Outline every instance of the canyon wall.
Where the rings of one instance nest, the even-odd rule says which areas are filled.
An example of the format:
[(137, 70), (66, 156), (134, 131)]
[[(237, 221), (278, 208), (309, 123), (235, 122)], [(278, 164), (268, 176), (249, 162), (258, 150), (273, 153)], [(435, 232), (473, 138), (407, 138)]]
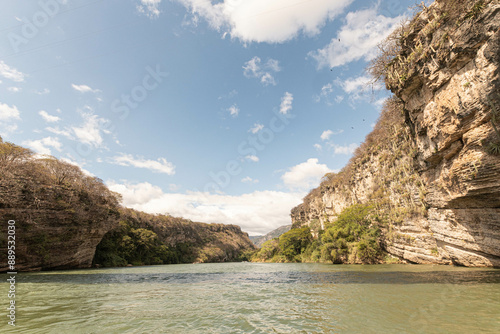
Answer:
[(499, 71), (500, 49), (500, 5), (498, 1), (437, 1), (420, 12), (406, 25), (393, 34), (382, 48), (383, 55), (372, 64), (372, 73), (379, 75), (395, 96), (387, 105), (375, 129), (341, 173), (326, 175), (321, 184), (304, 199), (304, 203), (292, 210), (293, 227), (308, 225), (317, 233), (327, 224), (334, 221), (342, 210), (356, 203), (372, 203), (385, 223), (381, 242), (387, 252), (405, 261), (415, 263), (454, 264), (468, 266), (500, 266), (500, 134), (497, 130), (500, 123), (500, 90)]

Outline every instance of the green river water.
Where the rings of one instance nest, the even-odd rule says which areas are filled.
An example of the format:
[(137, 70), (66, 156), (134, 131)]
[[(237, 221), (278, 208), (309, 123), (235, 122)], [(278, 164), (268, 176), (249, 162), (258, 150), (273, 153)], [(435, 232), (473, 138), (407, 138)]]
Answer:
[(1, 275), (0, 293), (2, 302), (0, 333), (231, 333), (500, 333), (500, 270), (420, 265), (379, 265), (369, 266), (294, 264), (226, 263), (222, 264), (193, 264), (66, 271), (18, 274), (16, 278), (16, 327), (7, 324), (8, 288), (5, 275)]

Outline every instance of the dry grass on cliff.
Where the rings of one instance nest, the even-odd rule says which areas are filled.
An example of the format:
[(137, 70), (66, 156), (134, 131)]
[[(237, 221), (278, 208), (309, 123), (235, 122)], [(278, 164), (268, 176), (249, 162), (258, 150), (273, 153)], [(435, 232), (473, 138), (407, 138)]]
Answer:
[(356, 150), (346, 166), (339, 173), (329, 173), (324, 176), (319, 187), (312, 190), (304, 199), (304, 203), (307, 205), (316, 197), (328, 189), (336, 189), (348, 187), (353, 183), (357, 167), (369, 161), (371, 157), (382, 149), (384, 145), (389, 144), (393, 135), (403, 126), (407, 126), (404, 124), (405, 120), (403, 107), (401, 101), (395, 97), (391, 97), (385, 102), (378, 120), (372, 132), (366, 136), (365, 140)]

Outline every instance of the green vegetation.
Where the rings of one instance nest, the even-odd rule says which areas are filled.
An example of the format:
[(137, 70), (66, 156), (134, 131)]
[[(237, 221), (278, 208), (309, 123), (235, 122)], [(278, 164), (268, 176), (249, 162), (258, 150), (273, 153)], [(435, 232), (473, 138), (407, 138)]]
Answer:
[(97, 247), (95, 256), (93, 262), (102, 266), (107, 267), (126, 266), (127, 264), (140, 265), (147, 265), (166, 264), (181, 263), (182, 255), (180, 249), (174, 249), (161, 242), (157, 234), (150, 230), (142, 228), (134, 228), (129, 221), (120, 221), (120, 227), (108, 233)]
[(356, 204), (345, 209), (338, 217), (336, 221), (327, 225), (324, 231), (321, 231), (317, 239), (313, 239), (309, 226), (293, 229), (277, 238), (264, 243), (262, 247), (253, 257), (252, 261), (287, 262), (311, 262), (334, 263), (376, 263), (381, 262), (383, 253), (379, 243), (380, 229), (374, 215), (374, 206)]
[[(96, 250), (93, 264), (103, 266), (124, 266), (129, 264), (140, 265), (200, 262), (216, 262), (246, 260), (255, 248), (246, 235), (238, 226), (200, 223), (167, 215), (154, 215), (120, 207), (120, 195), (109, 190), (100, 179), (85, 175), (79, 167), (48, 156), (40, 158), (30, 150), (8, 142), (4, 142), (0, 136), (0, 216), (15, 220), (27, 248), (15, 253), (19, 264), (45, 269), (87, 266), (93, 260), (89, 257), (100, 237), (104, 235)], [(7, 224), (0, 230), (0, 248), (6, 249)]]

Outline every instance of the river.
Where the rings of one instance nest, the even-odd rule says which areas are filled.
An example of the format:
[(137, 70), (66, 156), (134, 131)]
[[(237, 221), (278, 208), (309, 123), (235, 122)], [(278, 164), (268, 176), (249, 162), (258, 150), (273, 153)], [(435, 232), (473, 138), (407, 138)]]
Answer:
[[(7, 325), (6, 311), (1, 312), (0, 333), (3, 333), (212, 333), (500, 333), (500, 270), (422, 265), (348, 265), (224, 263), (220, 264), (192, 264), (26, 273), (17, 275), (16, 298), (16, 327)], [(0, 291), (3, 311), (7, 306), (8, 283), (0, 283)]]

